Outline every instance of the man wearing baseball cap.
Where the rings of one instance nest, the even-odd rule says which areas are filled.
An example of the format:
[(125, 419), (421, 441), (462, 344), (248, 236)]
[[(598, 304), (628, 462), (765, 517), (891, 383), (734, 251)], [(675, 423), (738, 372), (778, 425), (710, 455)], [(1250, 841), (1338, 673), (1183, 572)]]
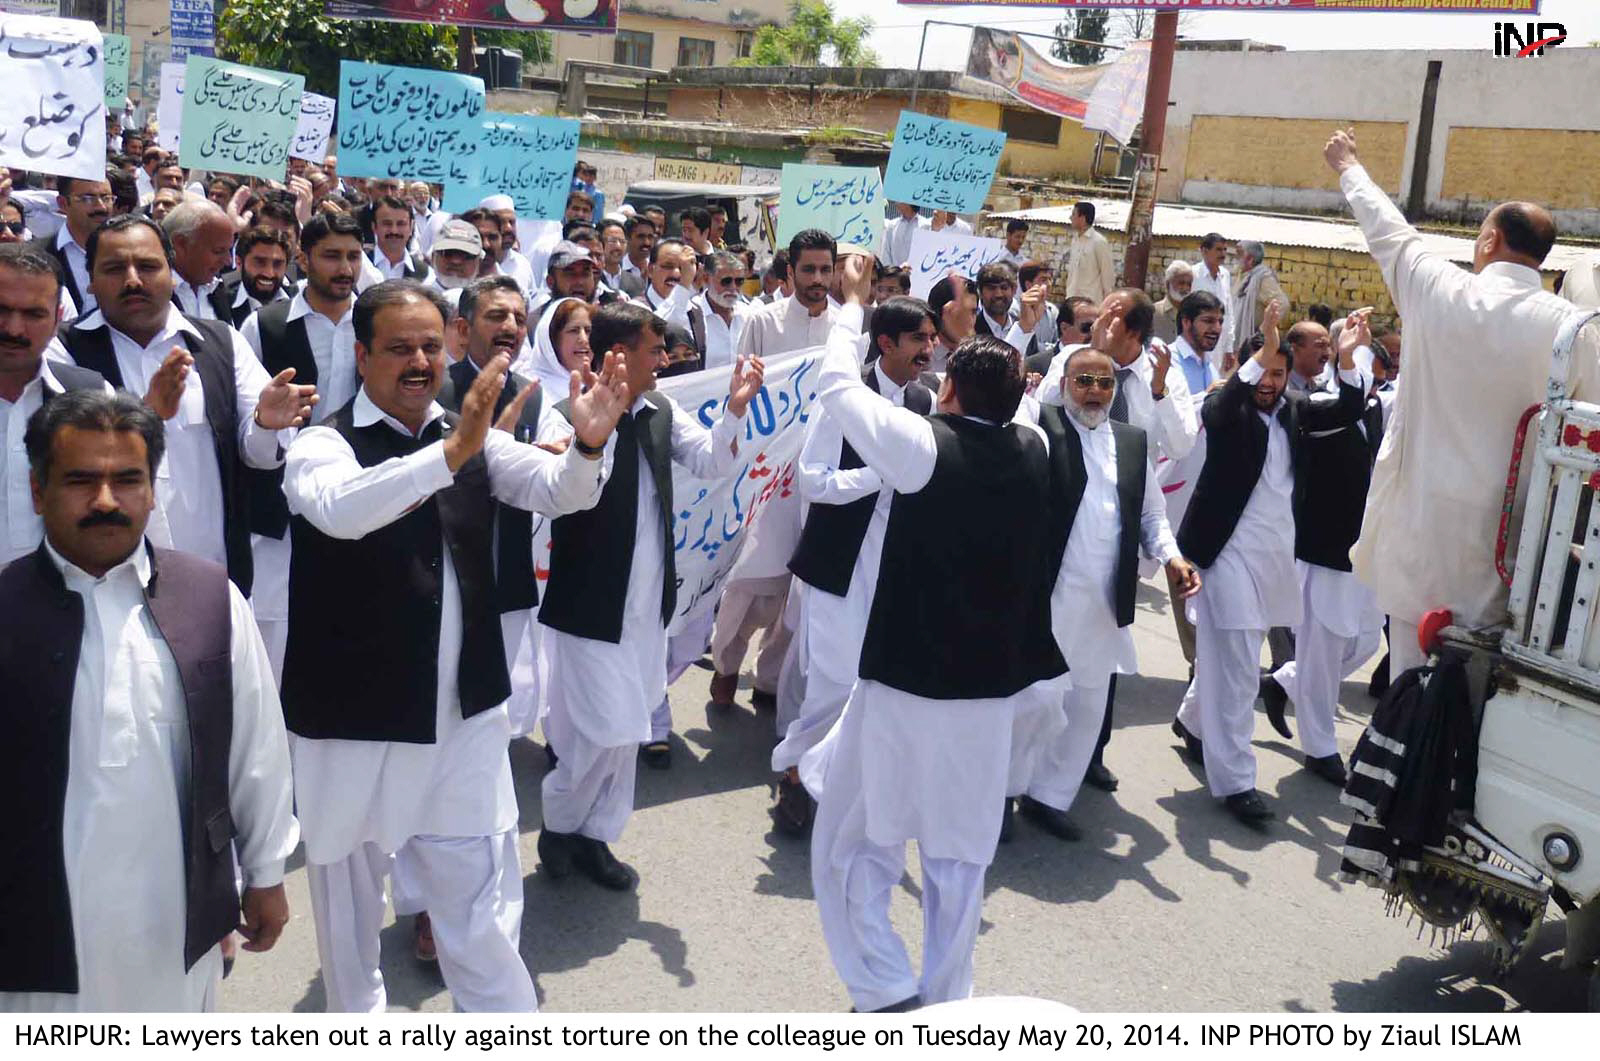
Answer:
[(562, 240), (552, 248), (548, 262), (545, 285), (534, 293), (529, 302), (528, 312), (531, 318), (542, 312), (551, 300), (574, 296), (590, 303), (595, 303), (598, 278), (598, 268), (589, 249), (572, 241)]
[(433, 273), (427, 283), (444, 292), (458, 291), (476, 278), (483, 253), (482, 241), (476, 225), (459, 219), (453, 219), (445, 223), (432, 243), (430, 257)]

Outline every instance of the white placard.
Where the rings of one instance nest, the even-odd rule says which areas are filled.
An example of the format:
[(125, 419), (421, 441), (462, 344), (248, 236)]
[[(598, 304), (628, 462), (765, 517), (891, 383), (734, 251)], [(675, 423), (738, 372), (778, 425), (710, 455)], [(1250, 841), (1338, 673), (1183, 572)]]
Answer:
[(170, 62), (161, 64), (160, 79), (160, 91), (157, 115), (158, 127), (158, 145), (175, 155), (180, 151), (180, 134), (186, 62)]
[(337, 102), (334, 98), (304, 91), (298, 125), (289, 150), (290, 156), (318, 164), (325, 160)]
[(996, 238), (974, 236), (946, 229), (935, 232), (929, 229), (920, 229), (913, 234), (908, 265), (911, 271), (911, 295), (926, 299), (935, 283), (946, 276), (953, 269), (969, 279), (974, 279), (982, 266), (1005, 256), (1006, 252), (1003, 241)]
[(105, 70), (102, 35), (93, 22), (28, 15), (0, 14), (0, 49), (6, 81), (5, 91), (0, 91), (0, 165), (36, 172), (89, 179), (104, 179), (106, 165), (106, 140), (104, 98)]

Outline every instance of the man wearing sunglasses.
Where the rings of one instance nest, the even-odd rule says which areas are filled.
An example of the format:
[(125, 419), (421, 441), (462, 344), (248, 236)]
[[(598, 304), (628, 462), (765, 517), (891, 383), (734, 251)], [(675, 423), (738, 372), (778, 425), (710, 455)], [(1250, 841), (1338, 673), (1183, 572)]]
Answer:
[[(1064, 548), (1052, 594), (1052, 629), (1072, 675), (1071, 689), (1060, 696), (1065, 726), (1038, 743), (1029, 782), (1019, 801), (1023, 815), (1054, 837), (1071, 841), (1082, 835), (1068, 813), (1096, 755), (1103, 722), (1108, 720), (1113, 677), (1137, 672), (1137, 658), (1131, 634), (1139, 572), (1138, 552), (1162, 565), (1184, 599), (1199, 591), (1200, 576), (1180, 554), (1167, 521), (1160, 485), (1150, 470), (1148, 440), (1143, 429), (1115, 418), (1115, 410), (1126, 407), (1126, 394), (1119, 403), (1119, 363), (1110, 352), (1143, 343), (1135, 328), (1147, 327), (1148, 314), (1122, 291), (1108, 298), (1100, 342), (1064, 354), (1059, 404), (1042, 406), (1038, 423), (1049, 441), (1054, 488), (1066, 523)], [(1146, 385), (1130, 377), (1128, 388)]]
[(108, 179), (88, 180), (82, 178), (60, 177), (57, 185), (59, 206), (65, 218), (65, 223), (53, 237), (42, 237), (34, 242), (35, 247), (51, 255), (60, 266), (65, 288), (82, 315), (88, 314), (98, 305), (90, 289), (86, 250), (89, 235), (111, 216), (115, 198)]
[(708, 286), (691, 301), (691, 311), (698, 309), (703, 320), (702, 333), (694, 336), (701, 353), (704, 369), (731, 366), (751, 310), (741, 297), (741, 289), (745, 276), (745, 265), (738, 255), (725, 251), (717, 251), (708, 256), (710, 280)]

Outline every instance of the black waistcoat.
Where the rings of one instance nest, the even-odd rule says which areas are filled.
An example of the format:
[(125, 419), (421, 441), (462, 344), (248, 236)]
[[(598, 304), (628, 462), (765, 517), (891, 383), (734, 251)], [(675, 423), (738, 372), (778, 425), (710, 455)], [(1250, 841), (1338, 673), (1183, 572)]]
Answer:
[[(287, 319), (292, 300), (278, 300), (262, 307), (257, 313), (262, 362), (268, 373), (275, 376), (286, 368), (295, 368), (294, 383), (315, 385), (319, 382), (316, 362), (303, 316), (292, 321)], [(289, 527), (289, 513), (282, 489), (284, 470), (280, 467), (272, 469), (243, 469), (248, 491), (250, 528), (253, 533), (281, 540)]]
[(859, 676), (923, 698), (946, 700), (1006, 697), (1067, 670), (1051, 632), (1049, 549), (1053, 542), (1050, 470), (1045, 444), (1032, 431), (1015, 424), (996, 426), (939, 413), (930, 419), (937, 448), (936, 466), (927, 486), (913, 494), (896, 493), (891, 507), (876, 590), (862, 648)]
[(84, 293), (78, 286), (77, 280), (68, 260), (65, 250), (56, 245), (57, 234), (35, 238), (30, 244), (31, 249), (47, 255), (56, 263), (61, 283), (71, 296), (74, 304), (82, 312), (85, 305)]
[[(843, 504), (811, 503), (795, 552), (788, 565), (790, 571), (813, 588), (841, 597), (847, 594), (857, 559), (880, 494), (874, 493)], [(905, 388), (904, 407), (920, 415), (930, 415), (933, 409), (933, 392), (917, 381), (912, 381)], [(865, 463), (846, 439), (842, 445), (838, 465), (841, 470), (860, 469)], [(862, 377), (867, 386), (878, 392), (876, 371), (870, 364)]]
[[(223, 535), (229, 577), (248, 597), (254, 577), (249, 537), (250, 527), (249, 493), (243, 473), (245, 469), (240, 453), (232, 329), (225, 323), (185, 318), (202, 335), (199, 340), (185, 333), (181, 337), (194, 359), (193, 369), (201, 380), (205, 416), (213, 438), (223, 502)], [(96, 371), (116, 388), (126, 388), (114, 351), (109, 326), (104, 323), (91, 330), (64, 323), (57, 336), (77, 365)]]
[[(495, 562), (498, 608), (503, 613), (528, 610), (537, 607), (539, 600), (531, 546), (532, 512), (495, 501)], [(436, 399), (445, 408), (459, 413), (461, 400), (477, 377), (477, 369), (464, 359), (449, 365), (443, 385)], [(513, 436), (520, 442), (530, 443), (534, 440), (544, 395), (541, 387), (526, 401)], [(533, 384), (514, 372), (509, 374), (495, 403), (494, 416), (496, 420), (523, 388)]]
[[(68, 781), (72, 702), (85, 618), (84, 599), (67, 588), (61, 574), (42, 546), (0, 571), (0, 717), (0, 794), (7, 812), (0, 819), (0, 902), (16, 914), (0, 923), (0, 991), (78, 992), (78, 972), (63, 843), (63, 819)], [(181, 808), (186, 887), (185, 968), (198, 960), (237, 925), (239, 913), (231, 842), (234, 832), (229, 806), (229, 769), (233, 714), (230, 604), (225, 570), (193, 555), (152, 549), (152, 579), (146, 593), (150, 613), (179, 669), (187, 718), (190, 780)]]
[(1295, 494), (1295, 558), (1315, 565), (1346, 572), (1353, 570), (1349, 554), (1360, 534), (1371, 475), (1383, 434), (1382, 411), (1377, 398), (1369, 398), (1361, 420), (1366, 430), (1353, 426), (1327, 434), (1309, 435), (1302, 439), (1296, 458), (1296, 482), (1306, 487)]
[[(1147, 438), (1143, 429), (1111, 420), (1107, 425), (1114, 435), (1120, 532), (1114, 587), (1114, 608), (1119, 628), (1133, 623), (1138, 573), (1138, 550), (1147, 469)], [(1062, 517), (1055, 525), (1061, 549), (1052, 548), (1053, 567), (1057, 573), (1087, 485), (1087, 471), (1080, 437), (1061, 406), (1043, 405), (1039, 421), (1049, 440), (1055, 504)]]
[[(677, 605), (677, 581), (672, 533), (671, 406), (657, 391), (644, 396), (649, 409), (626, 415), (617, 424), (612, 471), (594, 508), (565, 515), (552, 520), (550, 573), (539, 615), (540, 622), (557, 630), (587, 639), (620, 643), (627, 590), (637, 529), (640, 453), (656, 487), (664, 562), (662, 574), (661, 611), (663, 626), (669, 622)], [(565, 417), (568, 412), (566, 399), (553, 407)]]
[[(457, 684), (462, 716), (467, 718), (498, 705), (509, 696), (510, 688), (495, 593), (492, 538), (494, 504), (484, 457), (480, 452), (464, 464), (449, 485), (389, 524), (355, 541), (328, 537), (299, 515), (292, 518), (294, 544), (289, 579), (289, 623), (281, 695), (289, 730), (303, 737), (422, 743), (435, 742), (444, 548), (448, 546), (459, 588), (462, 629)], [(322, 424), (343, 436), (364, 468), (416, 452), (453, 429), (456, 417), (448, 413), (413, 440), (380, 420), (360, 428), (353, 424), (353, 401)]]

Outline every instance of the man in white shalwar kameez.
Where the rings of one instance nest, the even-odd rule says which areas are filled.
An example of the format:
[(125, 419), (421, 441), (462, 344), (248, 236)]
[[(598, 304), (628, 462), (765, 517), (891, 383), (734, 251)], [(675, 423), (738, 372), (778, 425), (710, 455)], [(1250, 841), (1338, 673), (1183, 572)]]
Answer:
[[(845, 438), (896, 495), (891, 507), (874, 604), (862, 645), (859, 678), (839, 724), (801, 762), (802, 779), (819, 800), (811, 851), (813, 885), (830, 954), (857, 1010), (902, 1009), (967, 997), (971, 993), (973, 952), (979, 928), (985, 871), (996, 847), (1008, 775), (1012, 720), (1020, 709), (1031, 709), (1066, 669), (1048, 633), (1049, 472), (1044, 443), (1034, 431), (1010, 422), (1022, 395), (1021, 359), (1014, 349), (991, 337), (974, 337), (952, 353), (940, 399), (941, 415), (925, 418), (885, 402), (861, 381), (856, 358), (862, 306), (870, 295), (872, 258), (853, 254), (843, 257), (845, 302), (817, 382), (819, 403), (841, 423)], [(889, 901), (904, 872), (904, 844), (916, 839), (922, 864), (923, 968), (919, 977), (888, 918)], [(1017, 521), (1018, 506), (1047, 514), (1044, 521)]]
[[(6, 891), (13, 923), (0, 937), (0, 1012), (200, 1011), (214, 1009), (223, 966), (218, 940), (239, 925), (248, 951), (270, 950), (289, 918), (282, 883), (285, 860), (297, 843), (287, 745), (275, 683), (248, 605), (218, 564), (148, 546), (143, 534), (154, 503), (153, 478), (163, 451), (161, 420), (130, 395), (83, 390), (60, 395), (33, 416), (27, 441), (35, 507), (44, 518), (45, 542), (0, 572), (0, 682), (8, 689), (0, 715), (9, 744), (1, 753), (13, 827), (0, 827), (6, 848)], [(217, 648), (226, 652), (223, 690), (194, 675), (215, 658), (199, 654)], [(59, 685), (49, 677), (51, 659), (75, 658)], [(228, 819), (235, 861), (226, 836), (208, 825)], [(191, 829), (185, 815), (199, 807), (208, 818)], [(201, 885), (185, 870), (202, 848), (209, 862), (193, 864)], [(190, 726), (194, 705), (208, 720)], [(244, 886), (242, 917), (234, 866)]]
[[(1360, 165), (1352, 133), (1336, 132), (1324, 150), (1405, 323), (1405, 374), (1374, 470), (1361, 535), (1351, 555), (1356, 574), (1377, 593), (1378, 605), (1389, 615), (1392, 675), (1424, 662), (1416, 630), (1426, 611), (1449, 608), (1456, 623), (1476, 628), (1505, 620), (1508, 591), (1497, 575), (1494, 557), (1512, 435), (1523, 410), (1545, 399), (1554, 337), (1574, 306), (1543, 288), (1539, 270), (1556, 238), (1555, 224), (1546, 209), (1531, 203), (1504, 203), (1488, 214), (1476, 240), (1472, 273), (1425, 248), (1425, 241)], [(1581, 334), (1572, 354), (1568, 393), (1593, 401), (1600, 392), (1596, 328)]]
[[(631, 303), (613, 303), (596, 311), (590, 345), (600, 355), (615, 352), (626, 358), (633, 403), (606, 452), (608, 487), (594, 511), (552, 522), (550, 571), (539, 613), (550, 663), (549, 708), (543, 727), (559, 761), (542, 782), (543, 829), (538, 843), (541, 863), (550, 876), (561, 877), (575, 868), (608, 888), (631, 888), (633, 875), (610, 853), (609, 844), (619, 839), (633, 808), (638, 746), (651, 738), (651, 714), (664, 698), (667, 669), (667, 624), (676, 602), (672, 544), (671, 462), (680, 463), (702, 480), (724, 477), (735, 468), (747, 406), (762, 384), (762, 362), (739, 357), (733, 369), (726, 408), (710, 431), (655, 388), (655, 374), (665, 357), (665, 323), (648, 309)], [(546, 421), (541, 442), (566, 437), (559, 417)], [(616, 452), (625, 443), (633, 452)]]
[(387, 1001), (378, 959), (386, 874), (401, 859), (408, 892), (428, 912), (443, 977), (459, 1010), (532, 1012), (537, 1006), (531, 979), (519, 953), (522, 883), (516, 844), (517, 809), (507, 754), (510, 726), (504, 703), (509, 687), (494, 595), (491, 540), (493, 501), (556, 515), (595, 504), (604, 479), (599, 449), (626, 404), (626, 390), (612, 364), (573, 405), (579, 444), (558, 457), (489, 427), (511, 358), (502, 352), (489, 362), (465, 397), (459, 421), (434, 402), (445, 372), (443, 298), (413, 281), (395, 280), (364, 291), (354, 311), (362, 388), (346, 410), (297, 436), (286, 457), (285, 490), (296, 524), (283, 695), (294, 741), (295, 795), (305, 828), (307, 871), (329, 1010), (380, 1012)]

